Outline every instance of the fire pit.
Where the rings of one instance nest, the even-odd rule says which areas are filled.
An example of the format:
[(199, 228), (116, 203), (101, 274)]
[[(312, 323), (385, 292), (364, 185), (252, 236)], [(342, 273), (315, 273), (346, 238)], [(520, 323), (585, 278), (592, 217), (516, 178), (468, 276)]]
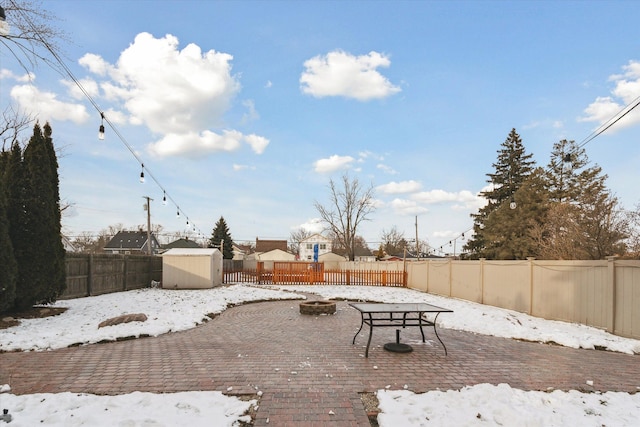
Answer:
[(299, 304), (301, 314), (315, 315), (328, 314), (334, 314), (336, 311), (336, 303), (333, 301), (306, 301)]

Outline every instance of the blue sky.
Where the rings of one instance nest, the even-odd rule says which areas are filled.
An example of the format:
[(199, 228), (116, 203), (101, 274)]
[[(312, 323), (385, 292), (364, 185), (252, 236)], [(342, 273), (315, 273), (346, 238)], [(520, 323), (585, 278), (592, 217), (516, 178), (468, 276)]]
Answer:
[[(143, 196), (151, 196), (152, 223), (162, 225), (166, 233), (186, 231), (186, 220), (208, 239), (218, 217), (224, 216), (235, 242), (288, 238), (292, 230), (302, 227), (318, 232), (316, 201), (327, 204), (329, 179), (339, 180), (344, 173), (374, 187), (377, 209), (359, 231), (374, 250), (383, 232), (395, 227), (409, 238), (415, 238), (417, 216), (419, 238), (449, 253), (455, 249), (447, 244), (473, 225), (470, 216), (483, 202), (477, 197), (510, 130), (514, 127), (539, 166), (547, 166), (552, 145), (564, 138), (582, 142), (594, 129), (640, 95), (640, 39), (637, 32), (640, 3), (632, 1), (451, 1), (297, 1), (53, 1), (43, 3), (59, 19), (53, 23), (66, 32), (70, 42), (61, 44), (65, 63), (134, 151), (135, 157), (107, 125), (105, 141), (96, 139), (101, 115), (67, 78), (40, 64), (29, 78), (2, 45), (0, 53), (0, 107), (13, 106), (51, 123), (59, 155), (62, 198), (73, 206), (63, 218), (64, 231), (72, 237), (86, 231), (94, 233), (119, 222), (128, 228), (147, 223)], [(590, 159), (609, 176), (608, 184), (626, 209), (634, 209), (640, 201), (637, 185), (640, 159), (640, 111), (634, 111), (609, 130), (584, 146)], [(146, 183), (139, 184), (140, 159), (145, 164)], [(162, 205), (164, 187), (170, 203)]]

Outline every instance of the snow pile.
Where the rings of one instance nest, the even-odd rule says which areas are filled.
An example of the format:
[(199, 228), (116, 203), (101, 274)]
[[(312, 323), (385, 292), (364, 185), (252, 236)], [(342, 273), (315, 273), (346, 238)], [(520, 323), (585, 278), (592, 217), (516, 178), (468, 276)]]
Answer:
[(495, 385), (481, 384), (471, 387), (466, 387), (461, 390), (438, 391), (416, 394), (406, 390), (379, 390), (377, 395), (381, 412), (378, 416), (378, 422), (381, 427), (446, 426), (534, 426), (544, 427), (557, 426), (633, 426), (637, 424), (640, 413), (640, 395), (619, 392), (591, 393), (553, 391), (548, 393), (539, 391), (524, 391), (512, 388), (506, 384)]
[[(301, 299), (305, 297), (287, 292), (241, 285), (231, 286), (200, 290), (170, 290), (155, 288), (149, 288), (76, 299), (57, 301), (51, 307), (68, 307), (67, 312), (57, 316), (34, 319), (21, 319), (20, 325), (0, 331), (0, 350), (6, 351), (23, 350), (48, 350), (62, 348), (77, 344), (86, 344), (126, 337), (137, 337), (141, 335), (156, 336), (166, 333), (190, 329), (208, 320), (208, 314), (218, 314), (230, 306), (252, 301), (291, 299)], [(140, 312), (146, 314), (148, 318), (146, 322), (132, 322), (98, 329), (98, 324), (103, 321), (121, 315)]]
[(102, 396), (79, 393), (62, 393), (52, 394), (46, 393), (16, 396), (9, 394), (0, 395), (0, 407), (11, 408), (9, 414), (13, 417), (10, 427), (24, 427), (41, 425), (66, 427), (81, 426), (147, 426), (152, 427), (189, 425), (194, 427), (207, 425), (226, 426), (238, 425), (238, 422), (250, 422), (250, 416), (244, 415), (251, 407), (256, 405), (257, 400), (243, 401), (235, 397), (229, 397), (215, 391), (204, 392), (199, 391), (160, 394), (137, 392), (124, 395)]

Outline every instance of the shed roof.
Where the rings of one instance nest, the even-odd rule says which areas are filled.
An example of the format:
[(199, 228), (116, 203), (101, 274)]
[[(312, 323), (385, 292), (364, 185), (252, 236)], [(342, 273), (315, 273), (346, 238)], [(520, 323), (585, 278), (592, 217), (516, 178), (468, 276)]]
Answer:
[(216, 252), (219, 252), (219, 250), (214, 248), (172, 248), (162, 254), (163, 258), (165, 256), (210, 256)]

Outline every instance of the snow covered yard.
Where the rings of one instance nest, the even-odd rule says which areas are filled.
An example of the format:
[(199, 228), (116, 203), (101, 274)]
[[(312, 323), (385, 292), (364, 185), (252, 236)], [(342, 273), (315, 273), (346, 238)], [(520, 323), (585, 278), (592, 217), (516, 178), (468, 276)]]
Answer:
[[(631, 354), (640, 354), (640, 341), (614, 336), (598, 329), (572, 324), (542, 320), (520, 313), (400, 288), (328, 286), (255, 286), (239, 284), (206, 290), (180, 290), (146, 289), (57, 302), (53, 306), (69, 308), (63, 314), (47, 318), (22, 320), (20, 325), (0, 330), (0, 351), (44, 351), (76, 344), (88, 344), (125, 337), (152, 336), (192, 328), (230, 306), (252, 301), (305, 298), (301, 293), (314, 293), (326, 298), (386, 302), (425, 302), (452, 309), (457, 314), (439, 319), (440, 327), (510, 338), (555, 343), (576, 348), (600, 348)], [(505, 384), (497, 386), (482, 384), (462, 389), (415, 394), (407, 390), (381, 390), (377, 392), (381, 412), (377, 419), (381, 426), (464, 425), (512, 425), (515, 419), (517, 425), (596, 425), (621, 426), (634, 425), (640, 417), (640, 394), (619, 393), (539, 392), (516, 390)], [(218, 392), (195, 392), (156, 394), (139, 392), (118, 396), (99, 396), (69, 393), (22, 395), (12, 395), (6, 384), (0, 397), (0, 408), (11, 408), (12, 426), (128, 425), (132, 426), (215, 425), (236, 425), (247, 418), (245, 413), (257, 402), (245, 402)], [(147, 322), (133, 322), (105, 328), (96, 328), (99, 321), (129, 313), (146, 313)]]

